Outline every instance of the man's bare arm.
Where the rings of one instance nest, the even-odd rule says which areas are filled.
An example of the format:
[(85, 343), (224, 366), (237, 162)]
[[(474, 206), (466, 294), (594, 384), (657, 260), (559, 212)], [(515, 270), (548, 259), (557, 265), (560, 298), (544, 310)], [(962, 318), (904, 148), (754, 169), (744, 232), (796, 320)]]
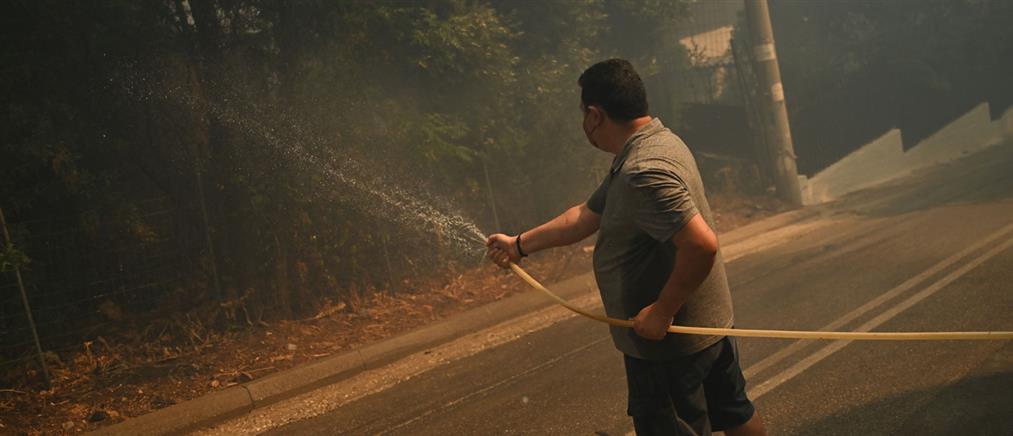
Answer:
[[(550, 221), (522, 233), (520, 248), (526, 255), (548, 248), (572, 244), (581, 241), (597, 231), (600, 224), (600, 215), (590, 210), (585, 202), (572, 207)], [(487, 240), (491, 258), (498, 264), (505, 267), (510, 261), (517, 262), (521, 257), (517, 247), (516, 236), (510, 236), (503, 234), (493, 234)]]
[(600, 216), (589, 209), (585, 202), (571, 208), (549, 221), (523, 233), (521, 244), (524, 252), (528, 254), (548, 248), (573, 244), (586, 238), (598, 230), (600, 223)]

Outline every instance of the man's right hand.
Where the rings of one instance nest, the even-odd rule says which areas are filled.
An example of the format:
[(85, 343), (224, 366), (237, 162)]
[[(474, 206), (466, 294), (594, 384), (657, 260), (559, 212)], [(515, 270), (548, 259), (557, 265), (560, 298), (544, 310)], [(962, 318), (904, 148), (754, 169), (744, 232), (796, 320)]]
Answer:
[(503, 234), (493, 234), (488, 237), (486, 244), (488, 251), (488, 257), (495, 263), (503, 268), (508, 268), (511, 262), (516, 263), (520, 261), (521, 257), (517, 249), (516, 242), (517, 237)]

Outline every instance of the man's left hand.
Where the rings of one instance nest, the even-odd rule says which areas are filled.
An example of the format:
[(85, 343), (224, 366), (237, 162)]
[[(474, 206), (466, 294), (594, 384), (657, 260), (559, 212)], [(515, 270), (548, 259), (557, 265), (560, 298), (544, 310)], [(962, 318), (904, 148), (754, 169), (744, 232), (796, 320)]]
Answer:
[(668, 328), (672, 323), (675, 317), (666, 315), (655, 305), (658, 303), (652, 303), (641, 310), (633, 320), (633, 328), (638, 335), (648, 340), (659, 341), (665, 338)]
[(520, 262), (521, 257), (517, 248), (517, 244), (516, 240), (518, 236), (510, 236), (498, 233), (489, 236), (486, 242), (488, 250), (487, 254), (490, 259), (499, 266), (503, 268), (509, 268), (510, 263), (516, 263)]

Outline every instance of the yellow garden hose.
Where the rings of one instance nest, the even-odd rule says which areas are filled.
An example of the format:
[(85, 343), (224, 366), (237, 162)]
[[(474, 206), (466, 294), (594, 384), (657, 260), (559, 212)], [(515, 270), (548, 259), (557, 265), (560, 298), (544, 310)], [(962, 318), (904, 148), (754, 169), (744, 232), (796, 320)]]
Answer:
[[(854, 332), (770, 330), (694, 327), (672, 325), (667, 332), (674, 333), (716, 336), (751, 337), (770, 338), (795, 339), (868, 340), (1004, 340), (1013, 339), (1013, 331), (963, 332)], [(621, 320), (585, 311), (570, 304), (565, 300), (552, 292), (532, 277), (520, 266), (511, 262), (510, 269), (532, 287), (542, 292), (564, 307), (576, 313), (595, 320), (619, 327), (632, 328), (634, 322), (627, 320)]]

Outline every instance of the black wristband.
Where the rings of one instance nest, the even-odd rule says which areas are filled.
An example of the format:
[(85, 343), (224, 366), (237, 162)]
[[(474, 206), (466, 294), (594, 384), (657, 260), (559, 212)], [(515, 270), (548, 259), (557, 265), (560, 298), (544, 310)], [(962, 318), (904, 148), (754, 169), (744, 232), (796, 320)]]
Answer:
[(520, 232), (517, 236), (515, 240), (515, 244), (519, 255), (523, 258), (528, 256), (524, 253), (521, 248), (521, 236), (524, 232)]

